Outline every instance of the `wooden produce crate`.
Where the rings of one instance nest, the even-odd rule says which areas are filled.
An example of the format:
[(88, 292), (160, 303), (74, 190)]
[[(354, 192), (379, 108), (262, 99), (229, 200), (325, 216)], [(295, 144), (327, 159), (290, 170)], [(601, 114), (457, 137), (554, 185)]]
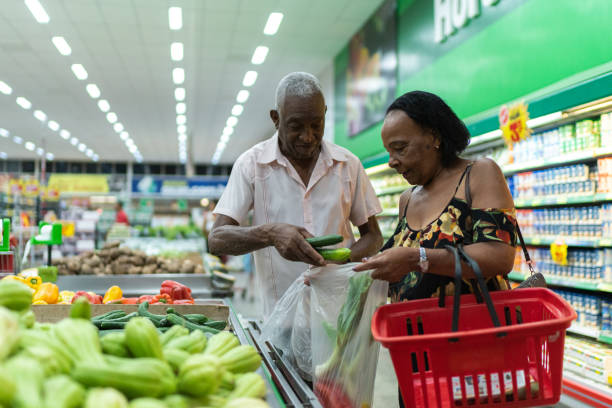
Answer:
[[(196, 305), (149, 305), (149, 311), (154, 314), (165, 314), (165, 310), (169, 307), (174, 308), (178, 313), (185, 314), (203, 314), (212, 320), (223, 320), (228, 321), (229, 312), (229, 308), (223, 301), (213, 300), (198, 300)], [(69, 316), (69, 312), (71, 305), (56, 304), (54, 305), (31, 305), (37, 320), (35, 321), (53, 323)], [(105, 305), (91, 305), (92, 317), (106, 313), (112, 310), (122, 310), (129, 314), (137, 311), (138, 305), (107, 304)]]

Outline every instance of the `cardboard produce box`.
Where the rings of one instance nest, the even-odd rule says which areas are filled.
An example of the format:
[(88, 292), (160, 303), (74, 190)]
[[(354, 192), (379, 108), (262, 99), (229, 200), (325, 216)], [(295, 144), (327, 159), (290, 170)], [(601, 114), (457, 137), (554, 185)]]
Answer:
[[(197, 301), (197, 304), (191, 305), (149, 305), (149, 311), (154, 314), (165, 314), (166, 308), (173, 307), (179, 314), (202, 314), (213, 320), (223, 320), (228, 321), (229, 313), (229, 307), (221, 301), (213, 300), (208, 301)], [(31, 305), (37, 320), (35, 321), (53, 323), (69, 316), (69, 313), (71, 305), (57, 304), (53, 305)], [(106, 313), (113, 310), (122, 310), (129, 314), (137, 311), (138, 305), (105, 304), (103, 305), (91, 305), (92, 317)]]

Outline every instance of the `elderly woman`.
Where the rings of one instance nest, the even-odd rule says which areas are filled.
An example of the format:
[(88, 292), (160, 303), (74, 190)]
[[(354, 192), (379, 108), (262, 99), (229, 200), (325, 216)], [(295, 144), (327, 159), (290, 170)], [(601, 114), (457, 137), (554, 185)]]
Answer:
[[(382, 130), (382, 141), (389, 154), (389, 164), (413, 186), (402, 194), (399, 204), (399, 223), (392, 238), (385, 245), (382, 252), (366, 260), (354, 270), (359, 271), (374, 269), (373, 277), (391, 282), (390, 293), (393, 301), (427, 298), (439, 294), (440, 288), (446, 285), (446, 293), (453, 293), (454, 257), (443, 247), (451, 245), (465, 244), (465, 251), (480, 265), (490, 290), (506, 289), (504, 276), (512, 269), (517, 238), (515, 212), (512, 199), (502, 172), (495, 162), (489, 159), (470, 161), (458, 157), (468, 144), (470, 135), (463, 123), (443, 100), (431, 93), (416, 91), (398, 97), (388, 109)], [(465, 264), (462, 294), (471, 291), (473, 274)]]

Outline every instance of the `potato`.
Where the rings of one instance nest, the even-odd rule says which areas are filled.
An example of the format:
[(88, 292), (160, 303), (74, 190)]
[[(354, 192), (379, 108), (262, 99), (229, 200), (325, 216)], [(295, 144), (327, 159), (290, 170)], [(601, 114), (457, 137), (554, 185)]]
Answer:
[(188, 260), (184, 260), (180, 268), (180, 273), (186, 274), (190, 274), (194, 273), (195, 267), (195, 266), (192, 261)]
[(157, 264), (157, 256), (151, 255), (153, 256), (147, 256), (145, 259), (145, 264), (148, 265), (152, 265)]
[(93, 273), (93, 268), (89, 265), (87, 263), (83, 263), (81, 266), (80, 271), (81, 274), (86, 275), (92, 275)]
[(132, 275), (137, 274), (141, 274), (142, 270), (142, 268), (138, 266), (133, 266), (128, 269), (128, 274)]
[(106, 243), (103, 247), (103, 249), (109, 249), (118, 248), (120, 246), (120, 242), (119, 241), (115, 241), (115, 242)]
[(131, 258), (130, 256), (130, 261), (133, 265), (138, 266), (143, 266), (145, 263), (145, 257), (139, 256), (132, 256)]
[(146, 265), (142, 267), (142, 274), (153, 274), (156, 272), (157, 266), (154, 264), (149, 264), (151, 265)]
[(196, 274), (205, 274), (206, 272), (203, 266), (198, 264), (199, 265), (195, 265), (194, 272)]

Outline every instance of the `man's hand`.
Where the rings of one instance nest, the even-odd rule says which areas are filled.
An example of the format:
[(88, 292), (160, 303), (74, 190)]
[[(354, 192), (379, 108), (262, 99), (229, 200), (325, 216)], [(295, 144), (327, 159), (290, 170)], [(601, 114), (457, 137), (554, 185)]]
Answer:
[(366, 260), (361, 264), (352, 269), (358, 272), (369, 270), (374, 270), (372, 274), (372, 278), (377, 279), (384, 280), (392, 283), (400, 281), (405, 275), (412, 271), (417, 269), (418, 262), (419, 258), (418, 251), (414, 248), (397, 247), (389, 249)]
[(305, 239), (313, 236), (306, 229), (288, 224), (279, 223), (270, 225), (269, 233), (272, 244), (283, 257), (289, 260), (302, 262), (317, 266), (321, 266), (325, 265), (325, 260)]

